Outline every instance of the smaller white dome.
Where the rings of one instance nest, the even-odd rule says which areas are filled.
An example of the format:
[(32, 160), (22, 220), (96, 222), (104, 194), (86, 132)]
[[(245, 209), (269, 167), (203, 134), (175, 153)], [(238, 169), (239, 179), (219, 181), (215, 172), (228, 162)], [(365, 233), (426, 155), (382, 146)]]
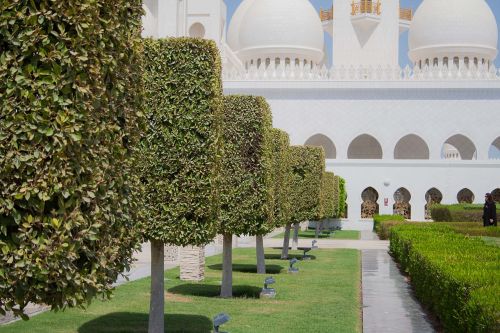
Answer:
[(323, 50), (324, 46), (324, 35), (321, 21), (317, 12), (308, 0), (244, 0), (233, 16), (228, 31), (228, 44), (243, 62), (252, 59), (261, 59), (278, 57), (311, 61), (315, 63), (321, 62), (324, 56)]
[(409, 58), (415, 62), (421, 60), (446, 57), (475, 57), (493, 61), (497, 55), (498, 29), (495, 17), (485, 0), (424, 0), (417, 10), (411, 24), (409, 34)]

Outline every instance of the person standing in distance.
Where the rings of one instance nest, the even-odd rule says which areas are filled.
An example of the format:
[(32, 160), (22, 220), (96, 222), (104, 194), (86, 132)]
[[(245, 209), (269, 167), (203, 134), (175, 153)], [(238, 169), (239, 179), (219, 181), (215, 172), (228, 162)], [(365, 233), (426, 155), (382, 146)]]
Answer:
[(493, 197), (489, 192), (485, 196), (485, 204), (483, 210), (483, 226), (497, 226), (497, 221), (496, 206)]

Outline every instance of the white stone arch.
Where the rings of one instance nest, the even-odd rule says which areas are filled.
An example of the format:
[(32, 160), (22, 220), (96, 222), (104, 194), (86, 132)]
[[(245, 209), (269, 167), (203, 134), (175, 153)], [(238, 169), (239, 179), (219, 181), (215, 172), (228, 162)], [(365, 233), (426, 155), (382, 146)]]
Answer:
[(477, 150), (475, 144), (466, 136), (462, 134), (457, 134), (448, 138), (443, 145), (441, 154), (443, 159), (471, 160), (477, 159)]
[(188, 31), (189, 32), (189, 36), (195, 38), (204, 38), (206, 33), (206, 31), (205, 27), (202, 23), (198, 22), (194, 22), (190, 27)]
[(430, 157), (430, 153), (428, 144), (419, 136), (415, 134), (408, 134), (400, 139), (397, 143), (394, 149), (394, 159), (417, 160), (428, 160)]
[(348, 159), (383, 159), (383, 152), (382, 147), (378, 140), (374, 137), (368, 134), (361, 134), (354, 139), (349, 145), (348, 150)]
[(374, 215), (379, 213), (379, 203), (378, 205), (379, 194), (377, 190), (373, 187), (367, 187), (362, 191), (361, 196), (362, 200), (361, 209), (361, 218), (373, 218)]
[(464, 188), (457, 193), (457, 202), (460, 203), (466, 203), (471, 204), (473, 203), (475, 199), (475, 195), (474, 194), (471, 190), (467, 188)]
[(500, 203), (500, 188), (496, 188), (496, 189), (491, 192), (491, 193), (493, 197), (493, 199), (497, 204)]
[(425, 218), (426, 220), (430, 220), (432, 218), (430, 212), (430, 206), (434, 204), (439, 204), (441, 203), (443, 199), (443, 195), (441, 191), (435, 187), (433, 187), (426, 192), (425, 197)]
[(410, 205), (411, 197), (411, 193), (405, 187), (401, 187), (395, 191), (393, 197), (394, 197), (393, 214), (396, 215), (400, 215), (409, 220), (411, 219), (411, 203)]
[(500, 136), (499, 136), (491, 143), (488, 154), (488, 158), (491, 159), (500, 159)]
[(336, 147), (332, 140), (326, 136), (322, 134), (315, 134), (305, 141), (304, 145), (310, 146), (314, 146), (323, 147), (325, 154), (326, 159), (336, 159), (337, 155)]

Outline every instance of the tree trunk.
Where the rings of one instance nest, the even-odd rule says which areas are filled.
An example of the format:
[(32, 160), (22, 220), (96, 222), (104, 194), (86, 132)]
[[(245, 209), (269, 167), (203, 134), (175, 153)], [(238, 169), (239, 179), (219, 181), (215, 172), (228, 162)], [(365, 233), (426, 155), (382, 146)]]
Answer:
[(320, 231), (320, 223), (321, 222), (317, 221), (315, 223), (315, 239), (318, 239)]
[(223, 272), (222, 281), (221, 292), (220, 296), (224, 298), (232, 298), (232, 234), (223, 234)]
[(294, 232), (292, 244), (292, 250), (297, 250), (298, 246), (298, 236), (300, 227), (300, 223), (295, 223), (294, 226)]
[(265, 255), (264, 251), (263, 236), (261, 235), (257, 235), (256, 238), (256, 246), (257, 266), (257, 274), (266, 274)]
[(164, 292), (164, 244), (160, 241), (151, 241), (151, 286), (150, 307), (149, 320), (148, 333), (164, 333), (164, 305), (165, 301)]
[(287, 223), (285, 229), (284, 235), (283, 246), (282, 250), (281, 259), (288, 259), (288, 255), (290, 239), (291, 223)]

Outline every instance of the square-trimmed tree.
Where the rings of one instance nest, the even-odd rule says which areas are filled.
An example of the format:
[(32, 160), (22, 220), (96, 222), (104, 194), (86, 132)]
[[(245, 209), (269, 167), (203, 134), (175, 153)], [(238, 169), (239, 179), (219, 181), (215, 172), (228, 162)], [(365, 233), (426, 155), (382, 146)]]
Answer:
[(336, 214), (335, 209), (335, 195), (339, 192), (335, 190), (335, 176), (333, 172), (324, 172), (322, 177), (321, 194), (321, 215), (320, 219), (316, 221), (316, 238), (318, 238), (320, 232), (323, 226), (324, 220), (327, 219), (334, 218)]
[(140, 159), (138, 166), (142, 184), (141, 199), (141, 211), (143, 218), (143, 230), (145, 238), (151, 241), (152, 269), (151, 301), (149, 322), (150, 332), (163, 332), (164, 310), (164, 267), (163, 250), (166, 243), (180, 246), (193, 245), (203, 245), (211, 241), (216, 233), (219, 199), (219, 193), (217, 188), (221, 159), (222, 90), (221, 85), (221, 64), (218, 49), (213, 41), (187, 38), (144, 39), (145, 61), (145, 112), (147, 127), (140, 144)]
[(325, 170), (325, 155), (322, 147), (302, 146), (290, 146), (291, 174), (292, 172), (290, 190), (291, 214), (289, 223), (286, 226), (285, 234), (282, 252), (282, 259), (288, 258), (289, 238), (286, 234), (290, 234), (291, 225), (295, 224), (294, 240), (298, 238), (298, 224), (303, 221), (314, 219), (321, 216), (321, 193), (322, 177)]
[(232, 297), (232, 235), (261, 235), (267, 233), (274, 225), (273, 179), (272, 140), (271, 134), (272, 124), (272, 117), (269, 105), (263, 97), (236, 95), (224, 97), (224, 115), (223, 130), (224, 152), (222, 162), (221, 214), (219, 220), (219, 233), (223, 235), (223, 274), (221, 292), (221, 297)]
[(138, 0), (97, 0), (63, 1), (40, 0), (36, 1), (2, 1), (0, 5), (0, 314), (9, 309), (20, 316), (28, 302), (49, 304), (54, 311), (66, 307), (84, 306), (96, 295), (110, 296), (113, 283), (121, 273), (129, 268), (138, 239), (135, 227), (137, 205), (129, 194), (137, 182), (131, 168), (134, 163), (131, 151), (138, 137), (142, 121), (141, 114), (141, 30), (142, 2)]

